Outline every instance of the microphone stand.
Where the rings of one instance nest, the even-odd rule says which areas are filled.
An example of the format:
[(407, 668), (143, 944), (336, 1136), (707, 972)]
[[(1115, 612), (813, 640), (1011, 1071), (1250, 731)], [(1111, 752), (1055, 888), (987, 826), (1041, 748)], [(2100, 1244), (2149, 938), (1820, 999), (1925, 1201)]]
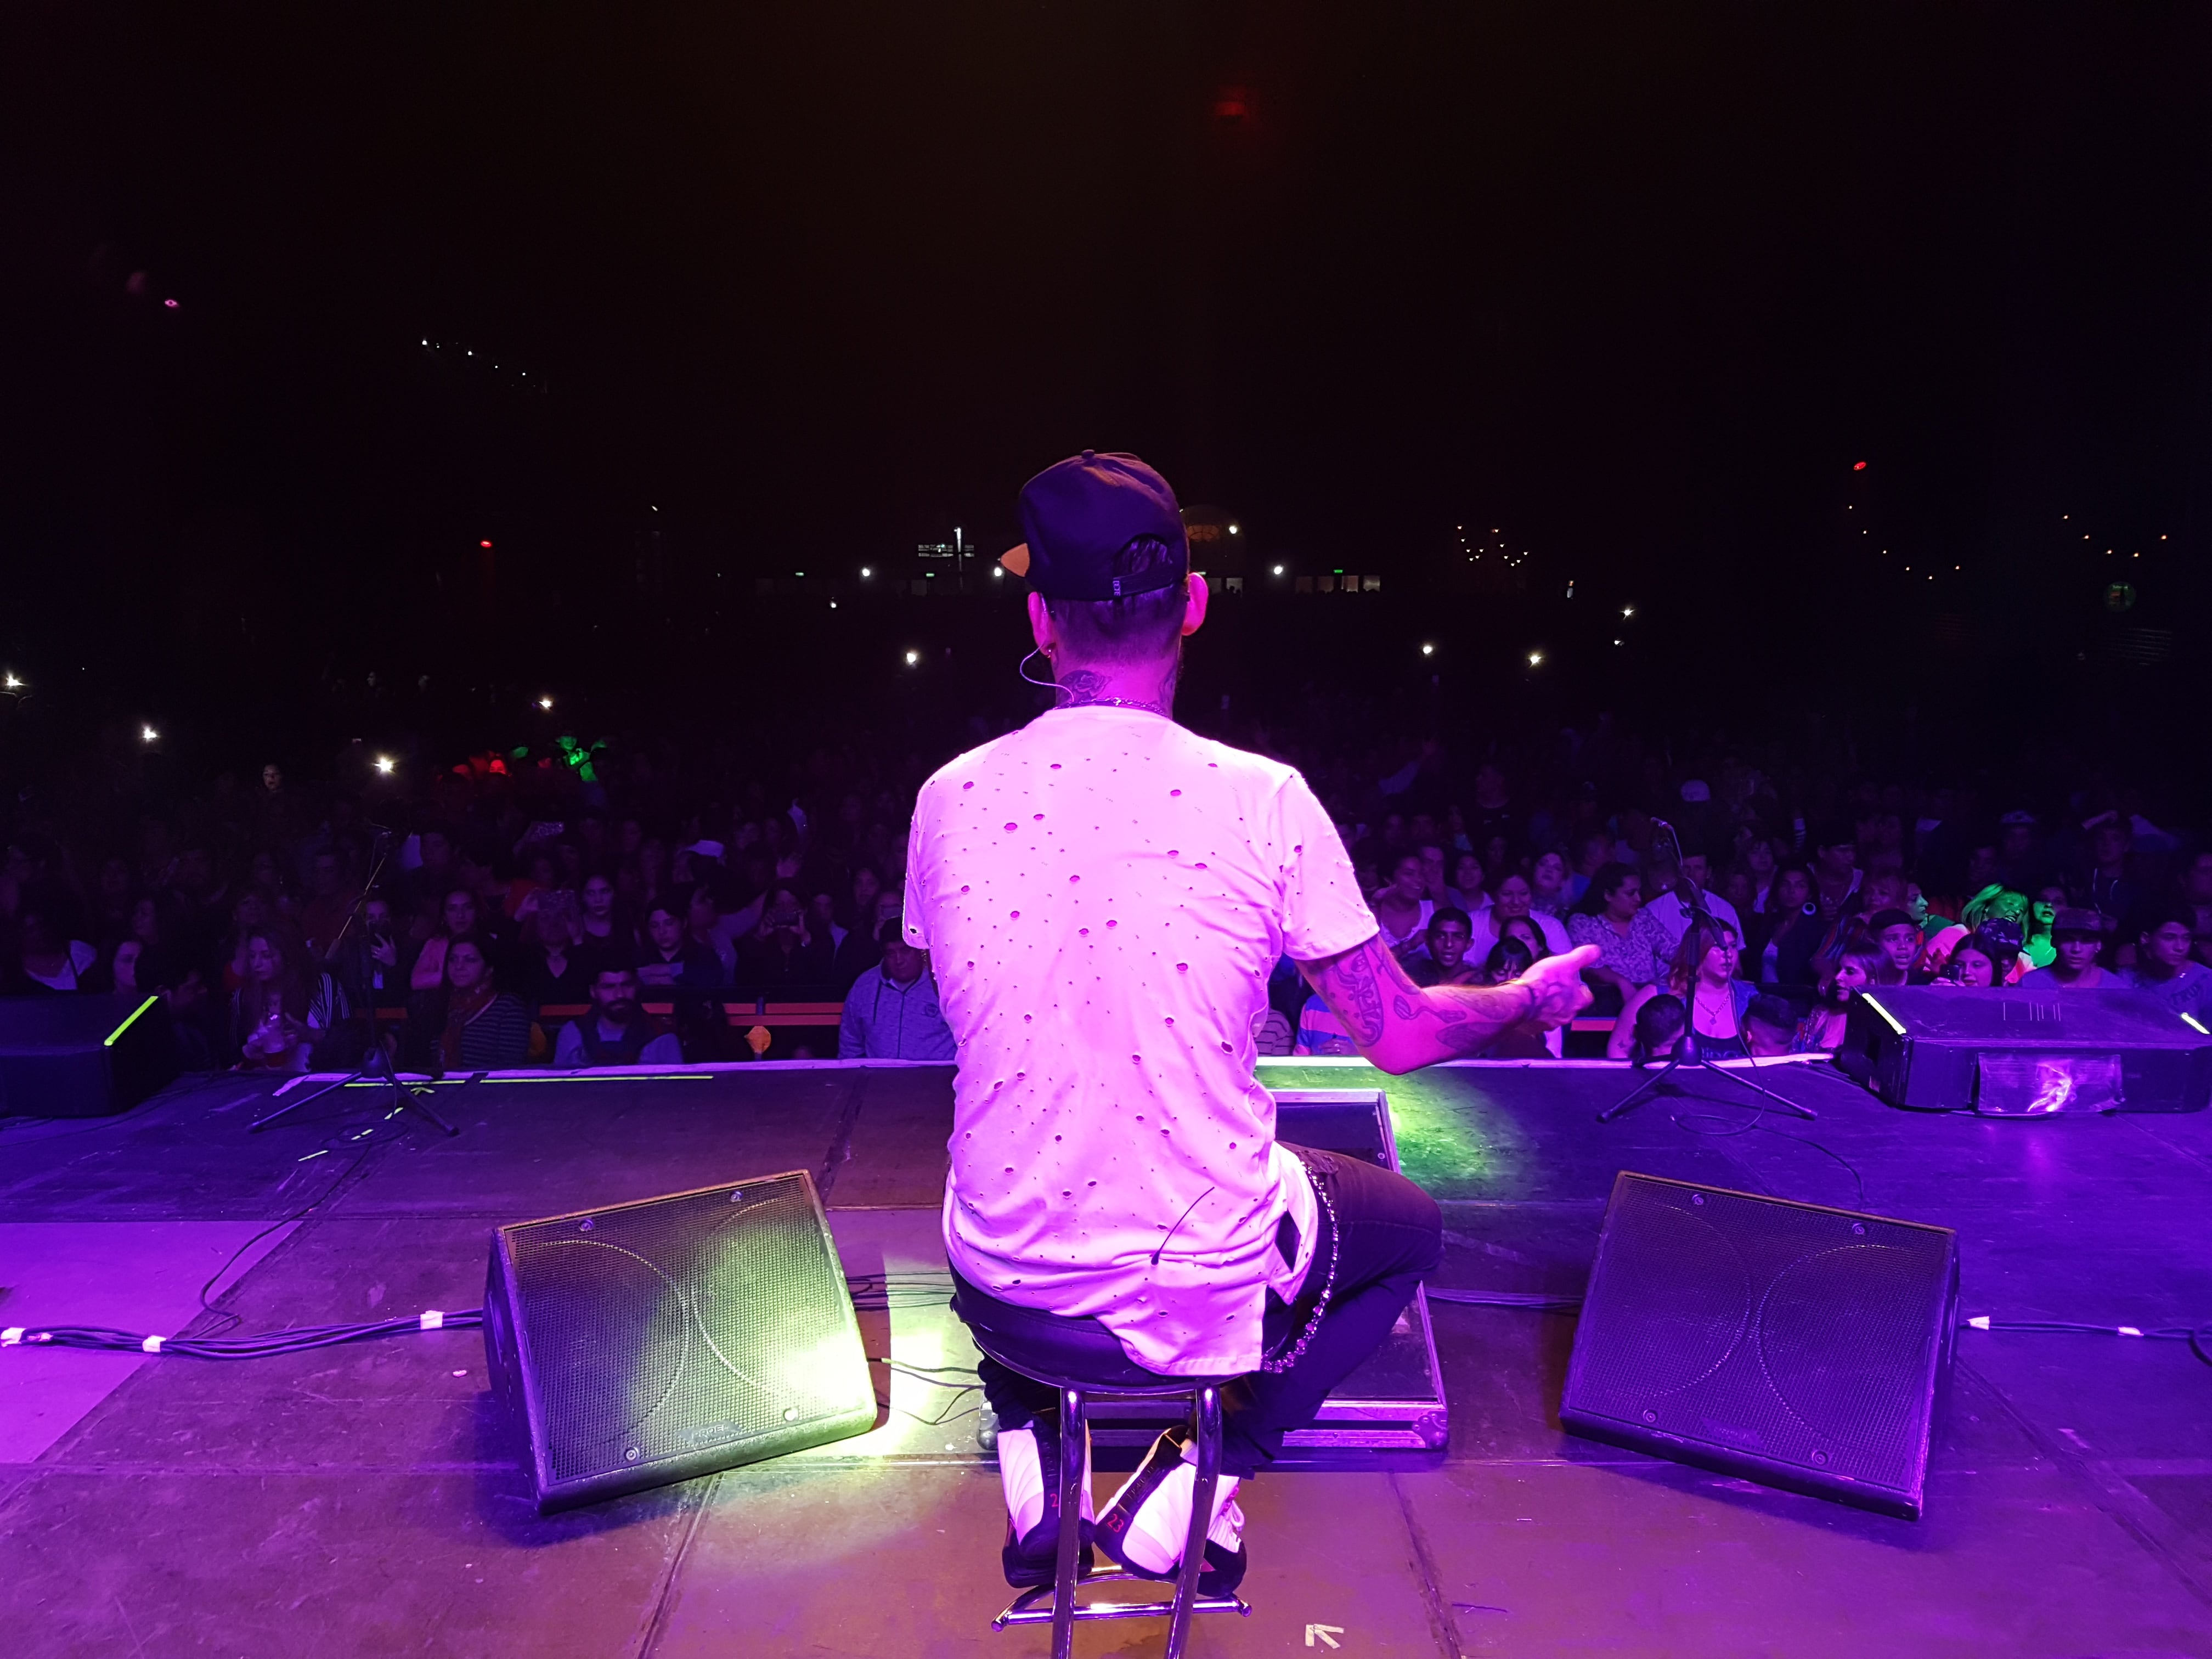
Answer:
[[(1816, 1119), (1817, 1113), (1771, 1089), (1723, 1067), (1704, 1056), (1695, 1024), (1694, 986), (1690, 1005), (1684, 1009), (1684, 1025), (1673, 1052), (1659, 1071), (1643, 1079), (1625, 1097), (1599, 1114), (1596, 1121), (1607, 1123), (1632, 1110), (1655, 1092), (1671, 1073), (1681, 1067), (1699, 1069), (1765, 1096), (1783, 1109), (1804, 1119)], [(1655, 828), (1663, 830), (1674, 846), (1677, 879), (1672, 890), (1689, 917), (1689, 927), (1702, 922), (1717, 930), (1723, 926), (1711, 914), (1698, 885), (1683, 871), (1680, 842), (1670, 823), (1654, 818)]]
[(257, 1133), (277, 1124), (301, 1109), (331, 1093), (367, 1079), (387, 1086), (395, 1108), (413, 1110), (449, 1137), (459, 1135), (459, 1128), (441, 1117), (426, 1103), (420, 1093), (398, 1078), (389, 1057), (380, 1042), (373, 1042), (362, 1066), (356, 1073), (290, 1101), (249, 1123), (249, 1133)]
[[(435, 1113), (415, 1090), (401, 1080), (375, 1030), (375, 1015), (373, 1005), (369, 1012), (371, 1040), (362, 1066), (352, 1074), (289, 1102), (249, 1123), (249, 1133), (257, 1133), (276, 1125), (313, 1102), (367, 1078), (387, 1086), (396, 1107), (415, 1111), (449, 1137), (458, 1135), (459, 1129)], [(362, 889), (322, 961), (330, 963), (355, 921), (365, 921), (366, 904), (390, 855), (396, 836), (392, 830), (378, 828), (377, 841), (379, 850)]]

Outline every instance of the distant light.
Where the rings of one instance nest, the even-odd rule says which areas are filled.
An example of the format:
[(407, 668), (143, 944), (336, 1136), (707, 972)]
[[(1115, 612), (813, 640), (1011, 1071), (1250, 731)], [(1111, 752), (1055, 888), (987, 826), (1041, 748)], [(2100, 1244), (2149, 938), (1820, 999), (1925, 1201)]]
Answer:
[(426, 338), (420, 343), (424, 346), (428, 348), (428, 343)]
[(1621, 646), (1624, 642), (1621, 639), (1616, 638), (1613, 643), (1617, 647)]
[(388, 775), (394, 772), (396, 763), (392, 757), (386, 756), (378, 756), (374, 762), (374, 769), (379, 774)]
[(805, 571), (801, 570), (794, 573), (795, 576), (803, 578), (805, 575)]
[(1277, 563), (1273, 568), (1273, 574), (1277, 576), (1280, 576), (1285, 574), (1285, 566)]
[(1625, 606), (1621, 613), (1624, 618), (1632, 617), (1634, 614), (1634, 608), (1631, 606)]
[(861, 567), (860, 574), (863, 580), (870, 578), (872, 573), (869, 567)]
[(834, 599), (830, 602), (830, 608), (834, 609), (837, 608), (837, 602)]
[(549, 696), (542, 696), (538, 700), (538, 706), (543, 710), (550, 710), (553, 706), (553, 699)]
[(1239, 533), (1239, 526), (1234, 523), (1228, 525), (1228, 534), (1235, 535)]
[(150, 725), (143, 725), (142, 729), (142, 741), (149, 744), (157, 741), (158, 734), (156, 729)]
[(1422, 654), (1425, 656), (1433, 654), (1435, 648), (1432, 643), (1424, 643), (1420, 648)]
[(1532, 667), (1540, 665), (1543, 659), (1543, 654), (1540, 652), (1532, 652), (1528, 653), (1528, 661)]
[(179, 301), (173, 298), (167, 298), (163, 301), (165, 308), (173, 310), (179, 308)]
[(994, 579), (1002, 578), (1006, 572), (1002, 566), (994, 565), (992, 573)]
[(1862, 460), (1854, 464), (1854, 471), (1863, 471), (1867, 469), (1868, 462)]
[(492, 550), (493, 543), (489, 539), (480, 539), (479, 547), (483, 550)]
[(4, 690), (20, 690), (24, 683), (14, 673), (9, 672), (4, 677), (4, 680), (0, 680), (0, 686), (4, 686)]
[(908, 665), (915, 665), (919, 661), (920, 658), (918, 651), (909, 650), (905, 653), (905, 660)]

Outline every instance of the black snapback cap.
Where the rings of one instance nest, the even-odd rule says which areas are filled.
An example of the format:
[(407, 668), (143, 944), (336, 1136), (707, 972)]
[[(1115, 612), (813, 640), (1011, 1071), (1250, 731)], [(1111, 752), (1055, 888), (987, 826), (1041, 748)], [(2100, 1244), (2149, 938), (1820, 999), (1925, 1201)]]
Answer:
[[(1134, 455), (1085, 451), (1042, 471), (1023, 487), (1018, 505), (1026, 541), (1002, 556), (1000, 563), (1048, 599), (1098, 602), (1157, 591), (1182, 580), (1190, 569), (1188, 541), (1178, 504), (1165, 479)], [(1173, 549), (1176, 556), (1139, 575), (1117, 575), (1113, 568), (1117, 555), (1139, 537), (1158, 539)]]

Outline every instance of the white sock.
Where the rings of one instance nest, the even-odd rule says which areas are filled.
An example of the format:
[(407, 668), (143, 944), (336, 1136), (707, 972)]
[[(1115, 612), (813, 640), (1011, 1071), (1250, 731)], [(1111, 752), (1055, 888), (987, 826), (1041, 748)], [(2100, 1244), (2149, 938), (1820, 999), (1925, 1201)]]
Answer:
[[(1034, 1429), (1025, 1427), (1015, 1431), (1000, 1430), (998, 1438), (998, 1454), (1004, 1496), (1016, 1538), (1025, 1538), (1042, 1517), (1047, 1488), (1037, 1439)], [(1080, 1514), (1086, 1519), (1095, 1518), (1090, 1488), (1090, 1466), (1086, 1450), (1085, 1474), (1080, 1492)], [(1056, 1468), (1051, 1475), (1056, 1483), (1060, 1474)]]
[[(1195, 1443), (1185, 1443), (1182, 1462), (1159, 1484), (1132, 1519), (1121, 1547), (1128, 1560), (1149, 1571), (1164, 1572), (1172, 1570), (1182, 1559), (1188, 1536), (1196, 1486)], [(1240, 1480), (1225, 1474), (1217, 1478), (1213, 1516), (1207, 1538), (1231, 1553), (1240, 1549), (1243, 1516), (1234, 1500)]]
[(1025, 1537), (1042, 1517), (1044, 1491), (1040, 1457), (1035, 1431), (1027, 1427), (1017, 1430), (1000, 1429), (996, 1443), (1004, 1495), (1016, 1539)]

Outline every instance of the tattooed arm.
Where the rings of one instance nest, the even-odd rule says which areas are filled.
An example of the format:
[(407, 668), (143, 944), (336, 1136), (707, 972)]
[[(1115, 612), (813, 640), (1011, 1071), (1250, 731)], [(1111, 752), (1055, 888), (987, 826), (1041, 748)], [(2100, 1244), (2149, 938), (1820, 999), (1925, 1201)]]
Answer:
[(1591, 1000), (1580, 972), (1597, 959), (1596, 948), (1587, 945), (1539, 962), (1516, 980), (1498, 987), (1416, 987), (1377, 935), (1352, 951), (1298, 965), (1309, 982), (1350, 1033), (1362, 1054), (1386, 1073), (1401, 1073), (1440, 1060), (1474, 1054), (1513, 1025), (1527, 1024), (1540, 1030), (1563, 1024)]

